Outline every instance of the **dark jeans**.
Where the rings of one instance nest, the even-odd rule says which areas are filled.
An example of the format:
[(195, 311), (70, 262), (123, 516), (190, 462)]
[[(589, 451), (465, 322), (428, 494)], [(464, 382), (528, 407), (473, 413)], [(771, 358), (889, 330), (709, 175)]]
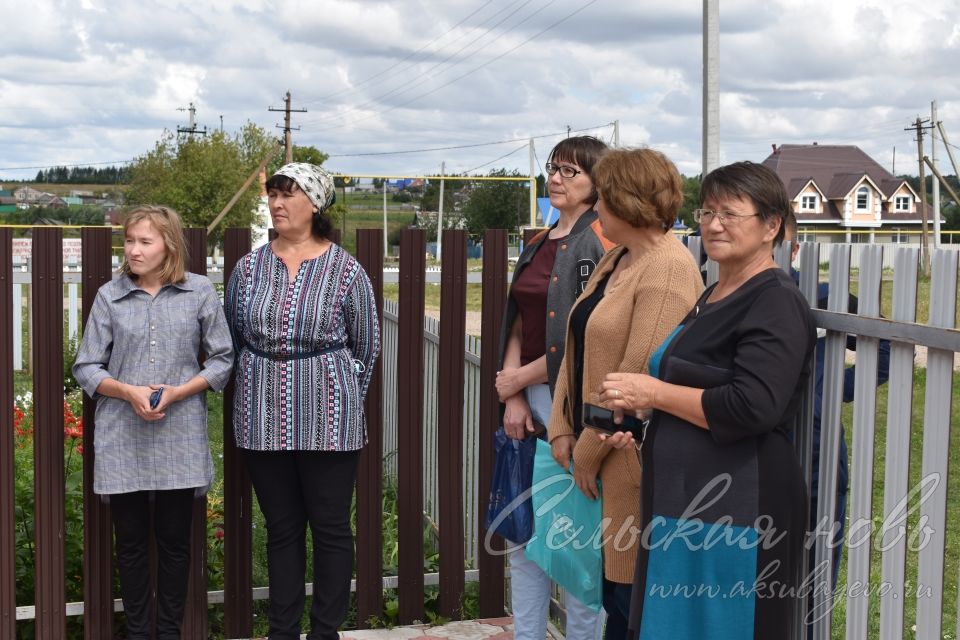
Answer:
[(604, 634), (604, 640), (626, 640), (628, 633), (629, 612), (631, 601), (632, 584), (615, 583), (604, 578), (603, 583), (603, 607), (607, 615), (606, 624)]
[(190, 536), (195, 488), (173, 490), (147, 491), (110, 495), (111, 512), (114, 527), (117, 562), (129, 640), (149, 640), (151, 636), (151, 620), (153, 616), (152, 583), (149, 564), (150, 502), (154, 503), (153, 531), (156, 539), (157, 559), (156, 594), (156, 627), (158, 640), (179, 640), (187, 591), (190, 554)]
[(312, 640), (335, 640), (347, 613), (353, 565), (353, 539), (350, 523), (350, 508), (360, 452), (323, 452), (301, 451), (266, 452), (245, 450), (245, 458), (258, 501), (266, 522), (269, 590), (270, 600), (268, 615), (270, 640), (299, 640), (300, 622), (305, 603), (306, 527), (309, 522), (313, 543), (313, 594), (308, 638)]

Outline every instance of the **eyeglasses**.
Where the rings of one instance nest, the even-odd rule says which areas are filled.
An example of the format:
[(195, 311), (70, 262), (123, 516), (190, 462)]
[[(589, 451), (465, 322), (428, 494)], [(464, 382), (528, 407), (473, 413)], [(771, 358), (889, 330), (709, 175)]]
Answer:
[(583, 171), (569, 165), (559, 165), (548, 162), (545, 166), (547, 172), (551, 177), (559, 171), (561, 178), (570, 179), (583, 172)]
[(744, 220), (751, 217), (756, 217), (760, 214), (740, 214), (728, 212), (723, 213), (707, 209), (700, 208), (693, 211), (693, 219), (699, 224), (709, 224), (715, 216), (720, 222), (722, 226), (733, 225), (739, 224)]

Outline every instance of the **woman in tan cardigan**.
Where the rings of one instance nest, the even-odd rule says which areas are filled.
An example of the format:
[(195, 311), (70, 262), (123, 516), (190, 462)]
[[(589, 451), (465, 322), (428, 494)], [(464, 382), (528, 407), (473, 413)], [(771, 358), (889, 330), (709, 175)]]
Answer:
[(599, 497), (596, 480), (602, 481), (603, 515), (607, 524), (603, 537), (604, 571), (604, 607), (608, 615), (606, 640), (620, 640), (626, 636), (628, 608), (639, 539), (640, 491), (640, 464), (636, 449), (613, 449), (604, 445), (599, 430), (584, 428), (583, 409), (586, 404), (600, 405), (601, 383), (608, 372), (646, 372), (649, 356), (693, 306), (703, 287), (698, 268), (688, 252), (670, 230), (683, 201), (682, 180), (674, 165), (662, 153), (648, 149), (611, 150), (594, 165), (593, 177), (600, 196), (596, 208), (606, 237), (619, 245), (602, 259), (569, 316), (565, 353), (558, 378), (549, 428), (553, 456), (567, 469), (572, 458), (576, 483), (589, 498)]

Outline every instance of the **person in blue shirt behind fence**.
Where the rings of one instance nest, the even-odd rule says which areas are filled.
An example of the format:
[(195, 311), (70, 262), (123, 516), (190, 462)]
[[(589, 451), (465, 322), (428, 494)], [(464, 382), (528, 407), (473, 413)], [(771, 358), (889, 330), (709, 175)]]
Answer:
[[(825, 336), (819, 329), (816, 347), (812, 468), (810, 504), (810, 516), (811, 530), (816, 533), (824, 527), (818, 527), (817, 522), (820, 446), (822, 428), (821, 419), (824, 376)], [(832, 571), (832, 587), (836, 587), (843, 550), (843, 543), (846, 526), (847, 499), (849, 488), (849, 455), (844, 433), (844, 426), (840, 423), (840, 449), (838, 461), (835, 518), (838, 524), (833, 538)], [(878, 340), (877, 386), (884, 384), (889, 376), (890, 344), (889, 340)], [(786, 219), (784, 240), (792, 243), (791, 260), (796, 260), (800, 245), (797, 239), (797, 219), (793, 214)], [(853, 402), (856, 366), (849, 366), (844, 369), (843, 392), (843, 403)], [(828, 283), (819, 283), (817, 294), (817, 308), (826, 310), (829, 294)], [(859, 301), (856, 296), (849, 294), (848, 313), (857, 314)], [(847, 335), (846, 346), (848, 350), (855, 351), (857, 347), (856, 336)], [(815, 566), (814, 553), (810, 551), (810, 570), (822, 574)], [(791, 268), (791, 275), (799, 284), (799, 273)]]
[(128, 639), (150, 639), (154, 589), (151, 578), (148, 541), (151, 530), (150, 502), (154, 510), (152, 529), (157, 547), (156, 604), (156, 639), (179, 639), (188, 585), (191, 528), (194, 497), (205, 493), (214, 478), (208, 443), (206, 389), (221, 390), (229, 380), (233, 362), (232, 341), (218, 294), (207, 277), (186, 272), (187, 248), (178, 214), (164, 206), (147, 206), (134, 209), (124, 221), (124, 258), (121, 277), (103, 285), (97, 293), (72, 371), (78, 383), (96, 403), (94, 445), (94, 492), (110, 502), (116, 542), (116, 553)]

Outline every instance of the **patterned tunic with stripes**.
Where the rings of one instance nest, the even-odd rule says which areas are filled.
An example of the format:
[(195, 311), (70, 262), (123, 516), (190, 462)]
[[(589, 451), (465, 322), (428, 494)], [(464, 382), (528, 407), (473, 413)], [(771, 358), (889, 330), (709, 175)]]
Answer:
[(370, 279), (356, 260), (335, 243), (320, 257), (304, 261), (291, 282), (286, 264), (274, 254), (269, 243), (244, 256), (235, 267), (227, 287), (225, 309), (237, 352), (234, 424), (237, 447), (261, 451), (350, 451), (362, 448), (368, 439), (363, 404), (380, 348), (379, 318)]

